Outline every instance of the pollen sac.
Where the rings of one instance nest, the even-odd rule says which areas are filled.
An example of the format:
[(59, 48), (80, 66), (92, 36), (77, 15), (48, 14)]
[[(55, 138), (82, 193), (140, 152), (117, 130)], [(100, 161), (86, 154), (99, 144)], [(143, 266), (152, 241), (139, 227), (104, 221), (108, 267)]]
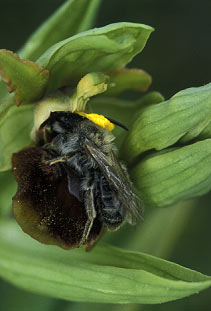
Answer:
[(13, 170), (13, 174), (18, 184), (18, 189), (16, 194), (13, 199), (13, 208), (16, 219), (24, 232), (40, 242), (47, 244), (56, 245), (66, 249), (76, 248), (82, 246), (91, 247), (98, 238), (102, 229), (102, 225), (98, 218), (95, 219), (88, 238), (85, 245), (80, 245), (83, 230), (87, 220), (84, 204), (75, 196), (68, 191), (68, 186), (67, 175), (62, 165), (58, 164), (52, 166), (47, 163), (52, 157), (51, 153), (40, 147), (28, 147), (14, 154), (12, 160)]

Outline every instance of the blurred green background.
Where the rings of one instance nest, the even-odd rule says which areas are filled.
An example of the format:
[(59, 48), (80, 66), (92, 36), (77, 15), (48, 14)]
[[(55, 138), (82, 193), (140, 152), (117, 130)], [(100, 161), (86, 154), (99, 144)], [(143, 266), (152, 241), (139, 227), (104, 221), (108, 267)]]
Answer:
[[(177, 0), (173, 2), (165, 0), (132, 0), (128, 1), (122, 0), (110, 1), (103, 0), (95, 26), (103, 26), (112, 22), (127, 21), (142, 23), (155, 27), (155, 31), (151, 36), (142, 54), (136, 57), (129, 67), (139, 67), (147, 71), (152, 75), (153, 81), (151, 89), (159, 91), (167, 98), (182, 89), (193, 86), (199, 86), (210, 82), (210, 64), (211, 46), (210, 33), (211, 27), (210, 23), (211, 1), (207, 0), (198, 1), (194, 0)], [(173, 261), (211, 276), (211, 248), (210, 243), (211, 229), (210, 222), (211, 216), (210, 205), (211, 195), (207, 195), (194, 201), (181, 203), (174, 207), (163, 209), (146, 211), (144, 223), (135, 229), (128, 226), (123, 227), (119, 232), (107, 235), (106, 240), (112, 240), (113, 244), (150, 253)], [(0, 311), (22, 311), (29, 310), (50, 311), (59, 310), (64, 311), (103, 310), (125, 310), (129, 311), (144, 310), (148, 311), (185, 310), (202, 311), (211, 309), (211, 297), (209, 289), (197, 295), (174, 302), (154, 306), (124, 305), (126, 306), (73, 303), (54, 299), (29, 293), (16, 288), (4, 282), (0, 282)], [(19, 49), (33, 31), (54, 11), (65, 1), (57, 0), (34, 1), (26, 0), (0, 0), (0, 47), (15, 51)]]

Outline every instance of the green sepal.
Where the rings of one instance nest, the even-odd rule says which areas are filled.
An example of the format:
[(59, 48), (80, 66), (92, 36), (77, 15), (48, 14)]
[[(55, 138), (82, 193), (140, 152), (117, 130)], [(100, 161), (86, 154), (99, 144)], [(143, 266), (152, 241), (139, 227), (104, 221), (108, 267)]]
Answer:
[[(76, 34), (82, 31), (88, 30), (93, 25), (93, 21), (100, 4), (102, 0), (68, 0), (33, 33), (18, 53), (21, 58), (28, 59), (34, 61), (40, 57), (44, 52), (54, 44), (58, 42)], [(0, 104), (4, 103), (3, 97), (5, 97), (8, 93), (8, 91), (0, 77)]]
[(41, 98), (44, 94), (48, 84), (49, 76), (49, 71), (31, 61), (27, 60), (21, 60), (18, 55), (10, 51), (6, 50), (0, 50), (0, 74), (2, 78), (6, 84), (10, 93), (15, 92), (15, 101), (17, 106), (26, 103), (32, 102), (37, 100)]
[(71, 85), (75, 79), (79, 79), (87, 73), (90, 72), (100, 72), (105, 73), (114, 69), (124, 66), (131, 61), (134, 56), (142, 51), (153, 28), (145, 25), (132, 23), (116, 23), (100, 28), (93, 29), (76, 35), (58, 43), (53, 46), (40, 57), (37, 62), (51, 72), (49, 91), (65, 85)]
[(23, 48), (19, 51), (21, 56), (21, 57), (29, 59), (34, 61), (38, 59), (44, 52), (54, 44), (58, 42), (74, 35), (83, 31), (85, 31), (92, 27), (95, 16), (99, 6), (102, 0), (68, 0), (51, 16), (43, 23), (27, 41)]

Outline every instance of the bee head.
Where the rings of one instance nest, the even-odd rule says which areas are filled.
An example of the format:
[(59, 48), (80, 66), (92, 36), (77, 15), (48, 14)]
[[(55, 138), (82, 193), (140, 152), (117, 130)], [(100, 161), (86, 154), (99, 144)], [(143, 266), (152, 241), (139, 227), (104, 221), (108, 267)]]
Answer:
[[(79, 112), (75, 113), (64, 111), (54, 111), (56, 112), (51, 112), (49, 117), (40, 125), (39, 129), (39, 133), (41, 133), (41, 137), (46, 135), (46, 133), (50, 133), (50, 140), (54, 137), (59, 134), (61, 134), (67, 132), (72, 132), (78, 127), (80, 123), (86, 119), (90, 120), (90, 121), (104, 129), (108, 131), (112, 131), (114, 128), (114, 124), (115, 124), (127, 130), (125, 126), (118, 122), (111, 119), (107, 118), (102, 115), (97, 114), (93, 113), (89, 113)], [(44, 138), (45, 141), (49, 141), (49, 139)], [(41, 130), (46, 129), (43, 131)]]

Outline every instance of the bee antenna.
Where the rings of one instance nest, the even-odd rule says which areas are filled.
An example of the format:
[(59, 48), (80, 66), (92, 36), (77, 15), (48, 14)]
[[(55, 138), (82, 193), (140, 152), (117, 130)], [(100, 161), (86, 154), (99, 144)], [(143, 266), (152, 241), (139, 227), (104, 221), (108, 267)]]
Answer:
[(109, 121), (118, 126), (126, 130), (127, 132), (129, 130), (126, 126), (119, 122), (110, 118), (106, 117)]

